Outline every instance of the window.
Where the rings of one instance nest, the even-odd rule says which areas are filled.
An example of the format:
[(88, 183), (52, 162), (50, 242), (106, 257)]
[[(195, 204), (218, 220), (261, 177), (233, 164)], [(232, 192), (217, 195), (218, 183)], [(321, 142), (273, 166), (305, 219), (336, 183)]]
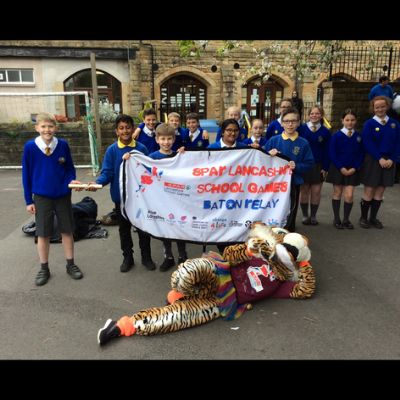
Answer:
[(0, 84), (20, 85), (27, 84), (34, 84), (35, 82), (34, 80), (33, 69), (8, 69), (0, 68)]

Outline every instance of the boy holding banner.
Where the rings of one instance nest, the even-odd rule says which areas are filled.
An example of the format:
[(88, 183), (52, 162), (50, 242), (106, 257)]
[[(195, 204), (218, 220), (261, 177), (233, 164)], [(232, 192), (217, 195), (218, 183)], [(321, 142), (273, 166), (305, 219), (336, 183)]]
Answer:
[(312, 168), (314, 164), (314, 160), (310, 146), (307, 140), (299, 136), (296, 130), (300, 123), (300, 115), (296, 108), (289, 108), (283, 111), (281, 120), (284, 130), (281, 135), (276, 135), (269, 139), (264, 148), (271, 156), (282, 154), (290, 159), (289, 166), (293, 172), (291, 192), (291, 210), (285, 228), (291, 232), (295, 232), (295, 224), (299, 199), (300, 187), (304, 182), (302, 175), (307, 171)]

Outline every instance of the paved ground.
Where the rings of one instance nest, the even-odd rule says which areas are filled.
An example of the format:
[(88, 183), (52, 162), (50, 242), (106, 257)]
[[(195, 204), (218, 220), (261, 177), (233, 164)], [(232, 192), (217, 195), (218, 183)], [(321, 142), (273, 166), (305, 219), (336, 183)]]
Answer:
[[(22, 225), (32, 220), (25, 210), (21, 185), (21, 171), (0, 170), (1, 227), (0, 234), (0, 310), (2, 319), (0, 326), (0, 359), (246, 359), (400, 359), (400, 304), (399, 287), (400, 281), (399, 246), (400, 229), (399, 184), (387, 190), (381, 214), (385, 229), (338, 231), (331, 225), (332, 213), (330, 205), (331, 185), (325, 185), (319, 214), (320, 226), (306, 227), (298, 223), (298, 231), (309, 236), (317, 278), (317, 291), (314, 298), (306, 301), (286, 300), (267, 300), (257, 303), (252, 311), (246, 313), (238, 320), (230, 322), (218, 320), (202, 326), (174, 333), (152, 337), (135, 336), (116, 340), (101, 348), (97, 345), (96, 334), (108, 317), (115, 319), (147, 307), (163, 305), (169, 288), (170, 272), (148, 271), (138, 262), (134, 269), (124, 275), (118, 271), (121, 261), (117, 227), (109, 227), (109, 238), (84, 240), (76, 243), (76, 260), (86, 275), (83, 280), (74, 281), (65, 272), (61, 244), (51, 245), (50, 262), (52, 277), (47, 285), (39, 288), (34, 285), (34, 277), (38, 269), (38, 257), (33, 240), (21, 232)], [(108, 188), (90, 195), (99, 203), (99, 216), (112, 210)], [(162, 262), (161, 243), (153, 239), (153, 253), (156, 263)], [(356, 191), (353, 223), (358, 219), (361, 188)], [(202, 246), (188, 245), (189, 257), (201, 256)], [(78, 176), (83, 182), (91, 179), (89, 170), (79, 170)], [(79, 201), (87, 192), (73, 193), (73, 202)], [(134, 247), (138, 248), (136, 234)]]

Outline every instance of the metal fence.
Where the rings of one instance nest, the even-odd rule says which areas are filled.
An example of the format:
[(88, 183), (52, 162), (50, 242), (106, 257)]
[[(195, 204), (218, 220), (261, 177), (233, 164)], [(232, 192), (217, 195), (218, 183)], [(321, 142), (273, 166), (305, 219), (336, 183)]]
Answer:
[(350, 80), (365, 81), (377, 81), (380, 76), (387, 75), (392, 80), (396, 80), (400, 79), (400, 48), (377, 48), (372, 51), (364, 47), (353, 47), (351, 48), (344, 48), (343, 54), (331, 65), (329, 79), (330, 80), (337, 76)]

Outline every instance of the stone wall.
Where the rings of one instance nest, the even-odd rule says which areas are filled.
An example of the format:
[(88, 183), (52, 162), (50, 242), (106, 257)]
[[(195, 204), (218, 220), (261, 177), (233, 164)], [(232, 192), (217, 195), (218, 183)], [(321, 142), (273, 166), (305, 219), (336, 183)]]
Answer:
[[(369, 106), (368, 95), (374, 83), (368, 82), (325, 82), (322, 84), (323, 90), (323, 106), (327, 120), (332, 124), (332, 133), (342, 128), (341, 119), (343, 113), (346, 108), (352, 108), (358, 116), (356, 130), (361, 131), (364, 122), (371, 117), (369, 110)], [(390, 83), (394, 91), (400, 92), (400, 83)]]
[[(38, 135), (32, 124), (14, 125), (16, 124), (0, 124), (0, 166), (22, 166), (22, 156), (24, 144)], [(91, 165), (89, 140), (87, 126), (79, 123), (67, 123), (65, 124), (59, 124), (58, 128), (57, 137), (67, 140), (71, 150), (73, 160), (75, 165)], [(116, 140), (116, 136), (112, 124), (102, 125), (102, 153), (99, 158), (102, 159), (106, 148)]]

